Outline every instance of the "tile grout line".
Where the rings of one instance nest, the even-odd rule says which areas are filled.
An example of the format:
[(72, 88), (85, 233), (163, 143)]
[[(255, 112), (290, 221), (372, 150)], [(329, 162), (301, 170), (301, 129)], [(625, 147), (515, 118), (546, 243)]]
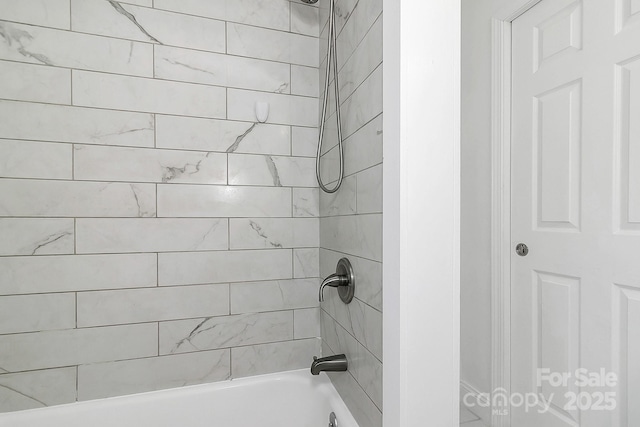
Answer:
[[(175, 84), (179, 86), (194, 86), (208, 88), (228, 89), (236, 91), (285, 96), (300, 99), (312, 100), (318, 98), (317, 96), (298, 93), (294, 93), (274, 92), (273, 87), (265, 88), (260, 88), (253, 86), (236, 84), (236, 85), (223, 84), (223, 82), (207, 82), (175, 78), (167, 78), (157, 77), (155, 73), (155, 66), (151, 75), (131, 74), (120, 73), (112, 71), (92, 69), (75, 68), (66, 66), (54, 65), (47, 65), (27, 62), (9, 59), (0, 59), (1, 62), (22, 65), (26, 68), (34, 67), (49, 68), (59, 70), (67, 70), (87, 74), (99, 74), (111, 76), (115, 78), (147, 80), (155, 82)], [(111, 109), (103, 107), (95, 107), (74, 103), (65, 104), (53, 102), (37, 101), (26, 99), (1, 98), (1, 100), (35, 103), (41, 103), (49, 105), (75, 106), (89, 108)], [(153, 111), (147, 111), (115, 109), (119, 111), (127, 111), (173, 115), (188, 117), (196, 117), (209, 118), (206, 116), (198, 116), (183, 114), (168, 113)], [(295, 126), (301, 126), (312, 127), (314, 126), (299, 124), (292, 124)], [(283, 67), (291, 65), (290, 63), (281, 63)], [(226, 56), (232, 55), (220, 54)], [(311, 65), (307, 68), (313, 68)]]
[(78, 402), (79, 400), (79, 365), (76, 365), (75, 368), (76, 375), (75, 390), (75, 401)]
[[(5, 98), (0, 98), (0, 104), (5, 103), (9, 104), (14, 103), (43, 106), (48, 107), (62, 107), (77, 111), (80, 110), (87, 110), (99, 112), (111, 112), (130, 113), (133, 115), (150, 115), (154, 114), (173, 118), (194, 119), (213, 121), (228, 121), (236, 123), (251, 124), (255, 123), (255, 118), (245, 119), (238, 118), (228, 119), (224, 117), (215, 117), (191, 115), (179, 114), (169, 112), (149, 111), (145, 111), (125, 109), (121, 109), (73, 104), (74, 105), (37, 101), (33, 101)], [(265, 125), (277, 127), (283, 127), (292, 126), (307, 129), (316, 129), (317, 125), (313, 126), (297, 123), (273, 122), (267, 122)], [(261, 93), (272, 93), (270, 92), (264, 92), (215, 86), (222, 89)], [(313, 97), (304, 97), (296, 95), (283, 95), (298, 97), (313, 100)], [(87, 145), (102, 145), (100, 144), (89, 144)], [(381, 114), (380, 112), (376, 117)]]
[[(234, 25), (260, 30), (267, 32), (276, 32), (280, 34), (294, 36), (302, 40), (307, 39), (319, 39), (320, 35), (311, 35), (304, 33), (298, 33), (279, 28), (261, 26), (244, 22), (239, 20), (237, 21), (229, 20), (228, 17), (222, 18), (216, 18), (200, 15), (191, 14), (175, 10), (158, 8), (139, 5), (124, 1), (121, 2), (133, 7), (142, 8), (156, 12), (162, 12), (170, 14), (180, 18), (185, 17), (195, 18), (201, 21), (214, 21), (220, 23), (230, 23)], [(15, 24), (41, 28), (56, 31), (68, 32), (84, 35), (130, 41), (147, 44), (158, 44), (146, 38), (127, 38), (123, 36), (101, 34), (93, 32), (74, 30), (71, 18), (69, 28), (70, 29), (29, 22), (6, 20), (3, 21)], [(166, 46), (175, 47), (182, 47), (168, 44)], [(72, 14), (70, 4), (70, 19)], [(193, 50), (203, 50), (201, 49), (196, 49), (190, 48)]]
[[(202, 353), (230, 351), (236, 349), (264, 346), (283, 344), (289, 344), (294, 342), (311, 341), (318, 337), (309, 337), (311, 338), (291, 339), (281, 339), (274, 341), (258, 342), (260, 343), (239, 345), (230, 347), (223, 347), (185, 352), (181, 353), (164, 353), (159, 355), (143, 356), (130, 356), (118, 358), (114, 360), (90, 362), (82, 363), (78, 365), (69, 365), (61, 364), (61, 366), (50, 366), (34, 368), (21, 369), (7, 373), (8, 374), (35, 373), (34, 372), (57, 370), (67, 368), (77, 368), (80, 366), (92, 364), (115, 364), (123, 362), (127, 362), (145, 360), (151, 360), (166, 357), (186, 355), (194, 355)], [(144, 325), (150, 325), (155, 324), (155, 322), (148, 322)], [(117, 326), (128, 326), (126, 324)]]

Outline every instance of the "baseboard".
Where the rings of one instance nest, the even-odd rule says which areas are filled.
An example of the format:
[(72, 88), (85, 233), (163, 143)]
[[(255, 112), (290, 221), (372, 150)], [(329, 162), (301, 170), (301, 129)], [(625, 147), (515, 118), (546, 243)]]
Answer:
[(491, 426), (491, 406), (481, 406), (477, 405), (471, 406), (465, 404), (464, 396), (470, 395), (474, 397), (470, 398), (466, 398), (467, 401), (478, 402), (478, 397), (482, 394), (486, 395), (486, 393), (483, 393), (464, 381), (460, 381), (460, 404), (475, 415), (481, 419), (486, 426)]

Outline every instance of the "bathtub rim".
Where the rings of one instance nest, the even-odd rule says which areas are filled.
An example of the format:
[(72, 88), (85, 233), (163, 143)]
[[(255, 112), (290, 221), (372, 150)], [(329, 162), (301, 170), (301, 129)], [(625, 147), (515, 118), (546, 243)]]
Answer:
[(347, 419), (345, 425), (358, 427), (358, 423), (326, 373), (322, 372), (319, 376), (312, 376), (307, 368), (294, 370), (277, 372), (237, 378), (232, 378), (222, 381), (176, 387), (102, 398), (79, 401), (57, 405), (0, 413), (0, 427), (5, 420), (11, 421), (12, 418), (35, 416), (42, 412), (54, 412), (59, 411), (63, 412), (73, 408), (84, 409), (112, 404), (129, 404), (136, 400), (147, 400), (157, 398), (185, 397), (186, 396), (239, 388), (245, 386), (275, 382), (288, 382), (311, 387), (327, 394), (333, 411), (338, 415), (338, 419)]

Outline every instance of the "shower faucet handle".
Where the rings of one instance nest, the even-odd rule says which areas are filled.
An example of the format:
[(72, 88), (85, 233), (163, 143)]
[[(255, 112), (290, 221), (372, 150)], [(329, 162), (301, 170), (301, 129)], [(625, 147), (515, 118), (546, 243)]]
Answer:
[(340, 298), (345, 304), (349, 304), (353, 299), (355, 292), (355, 277), (352, 266), (347, 258), (343, 258), (339, 260), (336, 269), (336, 273), (329, 276), (323, 280), (319, 290), (319, 301), (324, 302), (324, 288), (328, 286), (337, 288)]

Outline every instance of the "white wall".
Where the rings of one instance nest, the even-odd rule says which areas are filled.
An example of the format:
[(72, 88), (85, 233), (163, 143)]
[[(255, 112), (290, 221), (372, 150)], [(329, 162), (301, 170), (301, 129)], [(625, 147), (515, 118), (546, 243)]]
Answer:
[[(0, 257), (0, 411), (22, 409), (304, 367), (320, 352), (318, 292), (319, 203), (314, 171), (318, 99), (318, 8), (286, 0), (212, 2), (171, 0), (137, 0), (120, 4), (101, 0), (1, 0), (0, 9)], [(271, 102), (269, 124), (255, 124), (254, 103), (260, 99)]]

